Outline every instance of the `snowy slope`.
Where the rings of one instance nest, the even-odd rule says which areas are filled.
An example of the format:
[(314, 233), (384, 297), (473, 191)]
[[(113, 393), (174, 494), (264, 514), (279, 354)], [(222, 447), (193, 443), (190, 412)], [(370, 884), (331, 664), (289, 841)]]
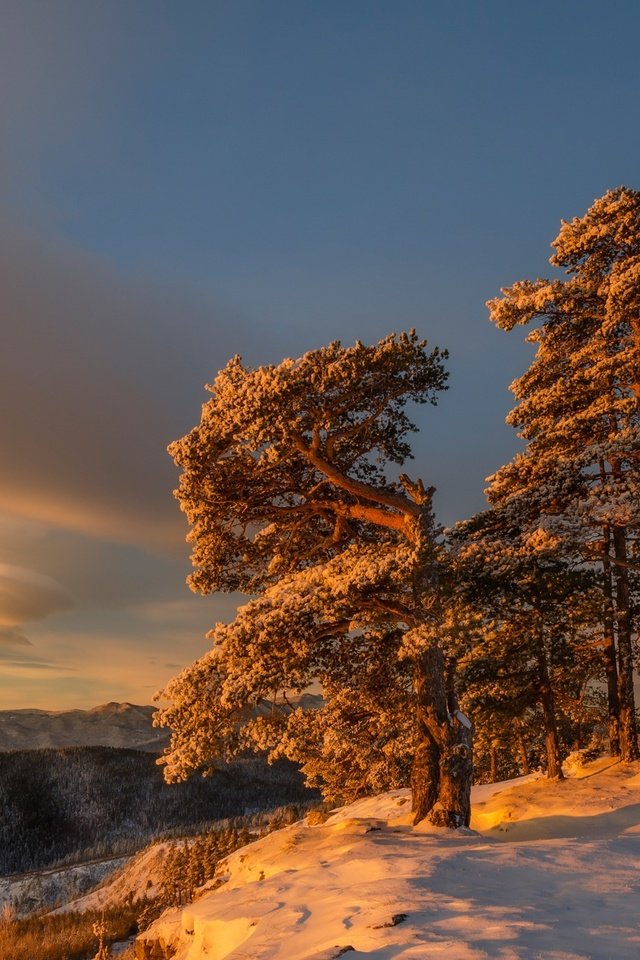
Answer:
[(140, 939), (137, 956), (150, 955), (157, 944), (171, 944), (177, 960), (326, 960), (343, 955), (364, 960), (486, 960), (639, 960), (640, 948), (640, 764), (612, 766), (610, 760), (586, 767), (577, 777), (561, 783), (529, 778), (514, 783), (475, 788), (473, 830), (450, 832), (408, 825), (409, 794), (401, 790), (343, 807), (320, 825), (303, 821), (272, 834), (232, 854), (224, 864), (219, 889), (205, 889), (192, 905), (165, 913)]
[(129, 860), (126, 856), (64, 867), (44, 869), (21, 874), (0, 877), (0, 915), (5, 907), (12, 907), (20, 917), (68, 901), (72, 897), (80, 897), (85, 891), (94, 889), (99, 884), (116, 872)]
[(172, 844), (172, 841), (162, 841), (151, 845), (135, 856), (130, 858), (100, 885), (84, 896), (69, 901), (52, 912), (57, 914), (73, 912), (81, 913), (90, 910), (99, 910), (113, 907), (127, 900), (138, 901), (155, 897), (159, 893), (158, 883), (167, 853)]

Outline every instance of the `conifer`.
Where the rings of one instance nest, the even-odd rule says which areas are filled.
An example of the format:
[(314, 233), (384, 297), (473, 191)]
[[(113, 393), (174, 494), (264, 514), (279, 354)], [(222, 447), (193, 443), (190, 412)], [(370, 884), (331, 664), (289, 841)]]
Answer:
[(584, 216), (562, 224), (550, 263), (565, 270), (568, 279), (521, 281), (502, 291), (503, 296), (488, 302), (491, 319), (506, 331), (519, 324), (538, 323), (527, 337), (538, 348), (529, 370), (511, 386), (518, 403), (508, 419), (526, 442), (526, 450), (490, 478), (489, 499), (521, 518), (527, 516), (531, 531), (539, 527), (562, 540), (564, 554), (599, 570), (603, 614), (602, 643), (608, 683), (611, 749), (625, 760), (639, 759), (633, 686), (632, 615), (633, 581), (628, 572), (637, 550), (636, 532), (640, 518), (640, 439), (638, 307), (640, 271), (640, 193), (621, 187), (596, 200)]
[[(445, 662), (448, 642), (441, 572), (446, 565), (431, 508), (433, 490), (389, 471), (402, 465), (412, 453), (406, 436), (416, 429), (406, 413), (407, 402), (434, 404), (446, 380), (441, 350), (431, 350), (413, 333), (388, 336), (376, 345), (344, 348), (338, 342), (274, 366), (247, 369), (237, 356), (216, 377), (199, 426), (169, 448), (182, 472), (177, 496), (190, 524), (194, 568), (190, 585), (199, 592), (240, 591), (256, 597), (240, 608), (232, 624), (217, 624), (210, 633), (214, 648), (170, 683), (164, 693), (171, 704), (159, 712), (157, 722), (172, 728), (172, 743), (164, 761), (168, 778), (176, 780), (254, 745), (299, 757), (303, 744), (298, 716), (274, 709), (271, 723), (251, 715), (260, 699), (276, 699), (320, 680), (329, 696), (325, 717), (336, 713), (346, 664), (360, 663), (364, 675), (394, 629), (403, 633), (396, 654), (411, 664), (411, 705), (414, 718), (412, 779), (415, 817), (453, 826), (468, 823), (470, 812), (471, 747), (470, 724), (459, 712)], [(328, 727), (328, 738), (315, 746), (327, 759), (341, 750)], [(306, 724), (303, 737), (308, 737), (314, 724)]]

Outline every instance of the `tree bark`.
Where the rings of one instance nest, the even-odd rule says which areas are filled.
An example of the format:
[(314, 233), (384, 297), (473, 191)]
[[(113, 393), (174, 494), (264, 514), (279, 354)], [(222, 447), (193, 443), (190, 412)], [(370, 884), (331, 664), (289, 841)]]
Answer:
[(633, 682), (633, 664), (632, 631), (628, 577), (627, 568), (626, 534), (624, 528), (614, 526), (613, 531), (614, 554), (616, 559), (615, 570), (616, 592), (616, 611), (618, 650), (618, 689), (620, 708), (620, 756), (623, 761), (628, 762), (640, 759), (635, 711), (635, 702)]
[(470, 722), (457, 709), (452, 715), (448, 704), (447, 675), (443, 653), (436, 645), (432, 645), (417, 658), (414, 665), (414, 688), (417, 722), (417, 744), (412, 773), (412, 809), (415, 823), (427, 819), (436, 825), (454, 828), (469, 825), (471, 812), (470, 796), (472, 777), (472, 731)]
[(610, 530), (608, 526), (604, 528), (605, 542), (603, 565), (602, 587), (604, 599), (603, 628), (603, 652), (607, 687), (609, 747), (611, 756), (620, 756), (620, 701), (618, 691), (618, 673), (616, 659), (615, 630), (613, 599), (613, 585), (611, 564), (608, 558), (611, 546), (610, 542), (611, 538)]
[(547, 759), (547, 776), (551, 779), (564, 779), (562, 768), (556, 717), (555, 700), (551, 683), (542, 629), (543, 625), (539, 624), (538, 648), (537, 652), (540, 702), (542, 706), (545, 730), (545, 743)]
[(520, 759), (522, 768), (522, 772), (525, 776), (531, 774), (526, 742), (523, 733), (519, 731), (518, 736), (518, 746), (520, 755)]
[[(638, 371), (638, 375), (640, 378), (640, 319), (636, 315), (630, 322), (633, 346), (635, 350), (636, 358), (638, 362), (636, 369)], [(640, 379), (631, 384), (631, 388), (640, 406)]]
[(492, 742), (489, 746), (490, 768), (489, 778), (491, 783), (496, 783), (498, 778), (497, 767), (497, 751), (495, 746)]

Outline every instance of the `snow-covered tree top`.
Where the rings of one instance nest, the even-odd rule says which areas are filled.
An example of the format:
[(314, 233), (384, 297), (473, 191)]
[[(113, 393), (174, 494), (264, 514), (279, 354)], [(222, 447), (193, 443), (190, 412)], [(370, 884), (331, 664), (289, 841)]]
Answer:
[(248, 370), (235, 356), (208, 387), (213, 397), (203, 405), (200, 424), (168, 449), (183, 471), (176, 495), (193, 528), (189, 538), (194, 542), (192, 587), (203, 592), (218, 589), (252, 591), (271, 578), (331, 556), (355, 536), (379, 540), (384, 530), (408, 535), (411, 520), (422, 513), (418, 500), (429, 495), (419, 484), (401, 486), (385, 477), (385, 463), (401, 464), (412, 454), (406, 436), (417, 428), (404, 410), (408, 402), (435, 403), (438, 391), (446, 388), (445, 352), (431, 349), (413, 332), (387, 336), (376, 345), (343, 347), (337, 341), (296, 359), (287, 359), (278, 364)]

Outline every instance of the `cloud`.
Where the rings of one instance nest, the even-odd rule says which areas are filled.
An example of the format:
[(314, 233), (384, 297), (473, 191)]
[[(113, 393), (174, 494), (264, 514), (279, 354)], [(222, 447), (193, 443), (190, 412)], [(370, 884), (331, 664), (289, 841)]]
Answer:
[(12, 627), (0, 627), (0, 649), (3, 647), (32, 646), (31, 642), (24, 634)]
[(234, 618), (239, 604), (246, 601), (246, 597), (237, 593), (229, 594), (203, 595), (188, 593), (186, 598), (177, 600), (148, 601), (139, 603), (130, 607), (130, 612), (144, 622), (159, 626), (167, 630), (185, 629), (189, 627), (208, 631), (214, 623), (220, 620), (230, 620)]
[(0, 407), (6, 412), (0, 423), (0, 508), (5, 512), (118, 542), (141, 543), (153, 550), (181, 549), (187, 527), (171, 494), (178, 476), (166, 451), (167, 444), (193, 426), (205, 395), (203, 386), (235, 351), (256, 340), (235, 317), (157, 284), (125, 279), (104, 261), (72, 245), (18, 228), (0, 207), (0, 325), (11, 334), (5, 337), (0, 363)]
[(8, 563), (0, 563), (0, 626), (13, 627), (17, 624), (40, 620), (53, 613), (69, 609), (73, 606), (70, 598), (63, 589), (54, 579)]
[(11, 671), (16, 673), (21, 676), (33, 673), (50, 673), (58, 675), (65, 675), (70, 672), (74, 672), (74, 668), (44, 661), (22, 659), (18, 660), (9, 660), (1, 659), (3, 672)]
[(0, 674), (3, 678), (12, 677), (63, 677), (77, 672), (77, 666), (43, 656), (41, 652), (37, 655), (30, 640), (18, 631), (8, 628), (0, 627)]

